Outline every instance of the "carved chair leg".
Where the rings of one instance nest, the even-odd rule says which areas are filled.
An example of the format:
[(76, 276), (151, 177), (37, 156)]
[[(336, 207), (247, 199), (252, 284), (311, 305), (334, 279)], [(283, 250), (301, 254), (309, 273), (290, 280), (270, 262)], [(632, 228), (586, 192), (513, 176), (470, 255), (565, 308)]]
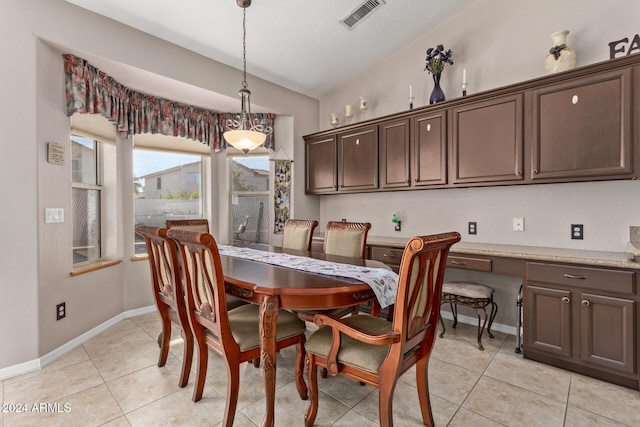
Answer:
[(158, 338), (158, 342), (160, 347), (160, 351), (158, 365), (160, 367), (165, 366), (168, 355), (170, 345), (171, 331), (171, 327), (172, 327), (170, 318), (168, 317), (168, 313), (161, 315), (162, 331)]
[(441, 314), (439, 317), (439, 320), (442, 327), (442, 330), (440, 334), (439, 335), (440, 338), (444, 338), (443, 337), (446, 331), (445, 325)]
[(321, 371), (320, 376), (323, 378), (327, 378), (328, 374), (328, 372), (326, 368), (322, 367), (320, 369)]
[(260, 358), (256, 358), (252, 360), (252, 363), (255, 368), (259, 368), (260, 366)]
[(299, 395), (302, 400), (308, 400), (308, 391), (307, 386), (304, 380), (304, 374), (305, 350), (304, 345), (307, 338), (302, 334), (300, 341), (296, 345), (296, 370), (295, 375), (296, 381), (296, 385)]
[(416, 380), (420, 407), (424, 425), (430, 427), (434, 427), (434, 422), (429, 393), (428, 378), (428, 363), (429, 359), (428, 356), (416, 362)]
[(388, 383), (380, 384), (378, 392), (379, 396), (379, 419), (380, 427), (389, 427), (393, 426), (393, 394), (395, 387), (396, 379), (390, 384)]
[(318, 409), (318, 391), (317, 368), (313, 361), (315, 357), (311, 354), (306, 354), (307, 371), (309, 388), (309, 404), (305, 413), (305, 427), (312, 427), (316, 418)]
[(189, 378), (192, 364), (194, 348), (194, 340), (193, 336), (189, 332), (185, 333), (183, 330), (184, 347), (183, 354), (182, 368), (181, 375), (179, 381), (179, 387), (185, 387), (188, 383)]
[[(233, 425), (235, 415), (237, 406), (240, 382), (240, 377), (239, 366), (237, 362), (236, 363), (229, 364), (229, 360), (225, 360), (227, 367), (227, 389), (224, 418), (222, 425), (228, 427), (232, 427)], [(237, 354), (235, 360), (237, 361)]]
[(457, 325), (457, 304), (451, 303), (450, 304), (451, 309), (453, 316), (454, 321), (452, 327), (452, 328), (456, 329)]
[(487, 329), (488, 335), (492, 338), (494, 338), (494, 336), (491, 332), (491, 327), (496, 316), (498, 309), (498, 307), (496, 303), (492, 300), (491, 301), (491, 312)]
[[(488, 321), (488, 316), (486, 310), (486, 308), (482, 307), (480, 308), (476, 308), (476, 312), (478, 319), (478, 329), (477, 338), (478, 346), (480, 350), (484, 350), (484, 348), (482, 344), (481, 338)], [(481, 321), (481, 317), (480, 312), (481, 308), (484, 312), (484, 322)]]
[(192, 399), (194, 402), (198, 402), (202, 398), (206, 377), (208, 361), (208, 348), (202, 331), (198, 332), (194, 332), (195, 338), (197, 343), (198, 351), (198, 363), (196, 375), (196, 382), (194, 386), (194, 391)]

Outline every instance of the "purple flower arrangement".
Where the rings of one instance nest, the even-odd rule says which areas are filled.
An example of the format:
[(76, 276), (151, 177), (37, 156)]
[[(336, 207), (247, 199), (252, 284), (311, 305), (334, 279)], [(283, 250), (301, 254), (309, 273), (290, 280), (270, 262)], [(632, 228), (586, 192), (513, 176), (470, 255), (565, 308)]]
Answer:
[(429, 48), (426, 52), (426, 63), (425, 70), (432, 74), (440, 74), (443, 70), (446, 64), (454, 65), (452, 58), (453, 53), (451, 49), (445, 50), (442, 44), (438, 44), (435, 48)]

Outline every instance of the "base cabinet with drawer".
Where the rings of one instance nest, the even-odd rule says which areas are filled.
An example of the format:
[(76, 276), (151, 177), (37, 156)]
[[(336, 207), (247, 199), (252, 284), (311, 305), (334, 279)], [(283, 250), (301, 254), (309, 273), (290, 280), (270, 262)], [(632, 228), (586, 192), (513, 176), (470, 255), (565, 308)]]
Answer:
[(525, 357), (630, 387), (638, 389), (640, 379), (637, 366), (638, 342), (637, 312), (638, 306), (634, 271), (527, 262), (524, 292), (524, 337), (523, 344)]

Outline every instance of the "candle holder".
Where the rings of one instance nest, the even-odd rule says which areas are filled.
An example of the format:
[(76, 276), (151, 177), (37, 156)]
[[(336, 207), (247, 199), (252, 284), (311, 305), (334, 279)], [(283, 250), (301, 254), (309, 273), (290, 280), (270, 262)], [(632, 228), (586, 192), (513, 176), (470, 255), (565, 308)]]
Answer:
[(331, 124), (333, 128), (337, 127), (339, 123), (339, 119), (338, 114), (334, 113), (332, 113), (330, 117), (330, 124)]
[(411, 96), (408, 98), (409, 102), (409, 110), (413, 110), (414, 105), (414, 101), (415, 97)]
[(359, 107), (361, 114), (364, 114), (368, 108), (368, 106), (367, 99), (363, 97), (360, 97)]
[(467, 92), (468, 82), (467, 84), (466, 82), (461, 84), (462, 94), (463, 97), (467, 96)]

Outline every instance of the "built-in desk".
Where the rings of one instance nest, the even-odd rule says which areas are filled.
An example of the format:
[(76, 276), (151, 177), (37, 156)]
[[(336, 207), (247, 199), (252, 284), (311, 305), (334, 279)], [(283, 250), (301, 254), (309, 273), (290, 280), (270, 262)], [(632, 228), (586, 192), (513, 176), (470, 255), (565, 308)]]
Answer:
[[(517, 277), (517, 286), (523, 283), (523, 306), (524, 328), (523, 349), (524, 357), (636, 389), (640, 389), (640, 298), (635, 279), (640, 270), (640, 262), (636, 262), (632, 253), (610, 252), (468, 242), (461, 241), (451, 248), (447, 262), (448, 268), (484, 273), (490, 273)], [(367, 237), (368, 257), (382, 262), (398, 270), (403, 250), (408, 238), (376, 236)], [(322, 232), (313, 237), (316, 245), (322, 245)], [(503, 292), (513, 292), (513, 289), (503, 288)]]

